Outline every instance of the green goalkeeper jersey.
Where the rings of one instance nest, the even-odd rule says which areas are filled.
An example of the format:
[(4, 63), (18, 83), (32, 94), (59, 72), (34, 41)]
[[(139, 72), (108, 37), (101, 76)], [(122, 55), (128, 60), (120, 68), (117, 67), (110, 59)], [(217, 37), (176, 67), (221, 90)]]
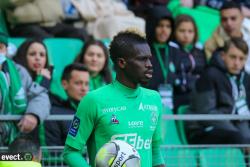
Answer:
[(93, 167), (94, 165), (95, 156), (100, 147), (109, 141), (115, 139), (126, 141), (137, 149), (141, 157), (141, 167), (150, 167), (161, 164), (164, 164), (160, 151), (161, 133), (160, 125), (162, 108), (161, 102), (159, 94), (155, 91), (139, 87), (132, 89), (123, 85), (116, 80), (110, 84), (87, 94), (81, 101), (79, 105), (75, 116), (69, 131), (66, 141), (66, 145), (77, 150), (82, 150), (86, 144), (89, 156), (90, 164)]

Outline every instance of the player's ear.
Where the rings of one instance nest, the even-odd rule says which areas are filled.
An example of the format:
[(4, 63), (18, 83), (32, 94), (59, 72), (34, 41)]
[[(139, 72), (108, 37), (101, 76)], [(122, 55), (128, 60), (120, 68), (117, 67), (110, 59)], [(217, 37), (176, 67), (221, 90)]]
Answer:
[(123, 58), (118, 58), (117, 62), (119, 67), (123, 69), (124, 67), (125, 69), (126, 64), (126, 60)]

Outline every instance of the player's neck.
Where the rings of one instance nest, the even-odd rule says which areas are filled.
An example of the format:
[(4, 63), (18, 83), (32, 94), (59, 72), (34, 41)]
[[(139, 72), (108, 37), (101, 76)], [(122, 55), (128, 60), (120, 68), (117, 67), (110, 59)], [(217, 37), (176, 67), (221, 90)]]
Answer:
[(117, 75), (116, 80), (118, 81), (125, 86), (131, 88), (132, 89), (136, 89), (138, 86), (139, 85), (132, 82), (124, 77), (120, 75)]

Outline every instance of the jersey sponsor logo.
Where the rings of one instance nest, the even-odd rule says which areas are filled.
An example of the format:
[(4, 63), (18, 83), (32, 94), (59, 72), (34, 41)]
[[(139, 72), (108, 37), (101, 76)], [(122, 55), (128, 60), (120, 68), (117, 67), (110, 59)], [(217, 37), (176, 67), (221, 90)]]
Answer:
[(121, 140), (122, 140), (130, 144), (136, 149), (138, 150), (143, 149), (150, 149), (151, 147), (151, 145), (152, 139), (145, 139), (141, 136), (136, 133), (131, 133), (127, 134), (123, 134), (113, 135), (111, 138), (111, 140), (116, 140), (114, 139)]
[(154, 131), (158, 122), (158, 114), (156, 112), (152, 112), (151, 115), (151, 121), (150, 130)]
[(114, 114), (113, 114), (111, 118), (111, 124), (119, 124), (119, 121)]
[(103, 113), (114, 112), (124, 111), (128, 108), (125, 106), (119, 106), (115, 107), (103, 108), (102, 111)]
[(128, 124), (129, 128), (142, 128), (144, 124), (144, 122), (142, 121), (129, 121)]
[(80, 125), (80, 119), (76, 116), (75, 116), (71, 124), (71, 126), (69, 130), (69, 134), (73, 136), (74, 138), (76, 136)]
[(137, 110), (142, 111), (147, 111), (145, 110), (154, 111), (158, 111), (158, 109), (156, 105), (143, 104), (142, 101), (139, 106), (139, 109)]

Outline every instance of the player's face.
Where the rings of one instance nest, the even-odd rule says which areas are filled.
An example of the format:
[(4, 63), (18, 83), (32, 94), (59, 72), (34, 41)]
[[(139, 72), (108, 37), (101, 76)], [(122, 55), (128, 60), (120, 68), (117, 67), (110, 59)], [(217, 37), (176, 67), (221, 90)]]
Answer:
[(177, 28), (176, 27), (176, 31), (175, 35), (176, 39), (181, 45), (185, 46), (189, 44), (192, 44), (194, 40), (195, 36), (194, 24), (193, 26), (192, 22), (182, 22), (182, 24), (181, 22)]
[(80, 71), (74, 70), (71, 73), (71, 77), (69, 81), (63, 80), (62, 83), (65, 90), (70, 98), (77, 101), (80, 101), (82, 97), (86, 95), (86, 94), (89, 90), (89, 73), (84, 71)]
[(228, 35), (232, 37), (237, 37), (240, 33), (241, 35), (241, 29), (243, 18), (243, 16), (240, 10), (236, 8), (232, 8), (230, 9), (226, 9), (221, 11), (221, 23), (224, 29)]
[(126, 66), (124, 70), (125, 74), (132, 82), (133, 83), (136, 85), (139, 83), (142, 84), (147, 84), (148, 82), (152, 77), (153, 69), (152, 70), (151, 57), (152, 57), (149, 45), (146, 43), (142, 43), (144, 44), (138, 44), (134, 46), (135, 54), (136, 55), (132, 56), (126, 60)]
[(163, 19), (159, 21), (159, 23), (156, 28), (155, 31), (156, 38), (157, 42), (161, 43), (165, 43), (167, 40), (168, 42), (168, 40), (170, 36), (172, 31), (171, 27), (171, 23), (170, 20), (166, 19)]
[(236, 46), (231, 45), (231, 46), (227, 52), (222, 54), (222, 58), (226, 66), (228, 71), (232, 74), (238, 75), (240, 72), (244, 67), (246, 61), (247, 55), (245, 55), (242, 51), (235, 47)]
[(47, 59), (47, 55), (46, 50), (42, 44), (35, 42), (29, 46), (27, 53), (27, 64), (29, 69), (34, 72), (39, 72), (44, 68), (45, 68), (46, 63)]
[(103, 50), (100, 46), (96, 45), (90, 45), (87, 50), (84, 56), (84, 63), (87, 67), (91, 74), (95, 75), (102, 71), (104, 67), (105, 63), (106, 60), (104, 51)]

